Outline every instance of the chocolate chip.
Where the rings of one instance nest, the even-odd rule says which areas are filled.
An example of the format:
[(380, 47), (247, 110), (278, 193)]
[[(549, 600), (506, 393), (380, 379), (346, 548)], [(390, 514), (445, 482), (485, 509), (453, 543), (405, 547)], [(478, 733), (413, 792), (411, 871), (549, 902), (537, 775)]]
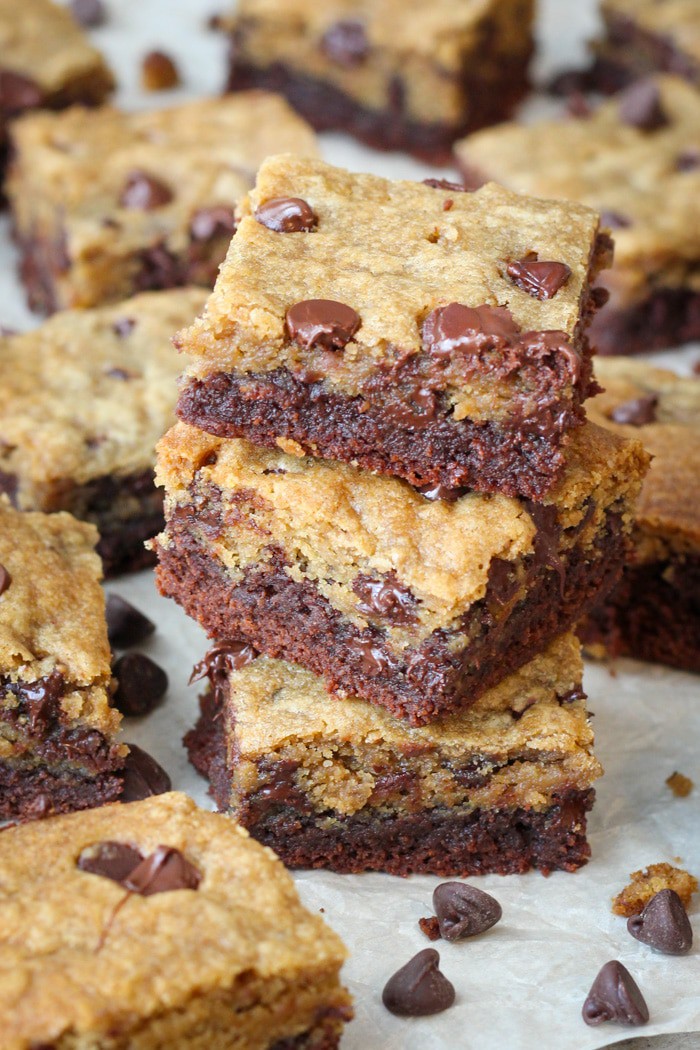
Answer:
[(189, 680), (189, 685), (206, 677), (213, 685), (233, 671), (241, 669), (256, 659), (259, 654), (253, 646), (243, 642), (228, 642), (216, 645), (209, 650), (202, 661), (195, 665)]
[(302, 301), (291, 307), (286, 313), (286, 326), (289, 337), (307, 349), (317, 345), (327, 349), (342, 349), (353, 337), (361, 325), (361, 318), (352, 308), (342, 303), (330, 300), (316, 299)]
[(454, 941), (478, 935), (486, 931), (498, 922), (502, 916), (502, 908), (496, 899), (478, 888), (458, 882), (447, 882), (436, 887), (433, 894), (433, 905), (438, 919), (441, 935), (445, 940)]
[(443, 1011), (453, 1005), (455, 998), (455, 988), (439, 969), (440, 955), (435, 949), (424, 949), (418, 953), (391, 977), (384, 987), (382, 999), (384, 1005), (391, 1013), (401, 1016), (427, 1016)]
[(6, 117), (18, 114), (25, 110), (38, 107), (42, 103), (43, 97), (42, 91), (34, 81), (27, 77), (9, 70), (0, 70), (0, 110)]
[(424, 917), (418, 920), (419, 927), (424, 934), (429, 940), (434, 941), (440, 939), (441, 936), (438, 919), (434, 916), (430, 917)]
[(466, 187), (462, 184), (453, 182), (445, 179), (433, 178), (428, 178), (421, 181), (428, 187), (449, 191), (466, 192)]
[(113, 322), (112, 327), (113, 332), (120, 338), (124, 338), (132, 331), (136, 324), (135, 319), (128, 317), (122, 317)]
[(388, 655), (378, 646), (368, 639), (357, 639), (351, 644), (363, 673), (369, 675), (377, 675), (392, 670), (392, 662)]
[(70, 8), (74, 18), (80, 25), (86, 28), (96, 28), (103, 25), (106, 20), (106, 11), (103, 3), (99, 0), (71, 0)]
[(601, 224), (612, 229), (622, 229), (630, 227), (633, 221), (621, 213), (610, 210), (603, 210), (600, 214)]
[(422, 336), (425, 349), (436, 357), (449, 357), (458, 351), (464, 353), (475, 353), (483, 349), (489, 349), (506, 344), (519, 334), (520, 329), (516, 326), (509, 309), (484, 305), (473, 308), (454, 302), (428, 313), (423, 324)]
[(629, 972), (619, 961), (613, 960), (605, 964), (599, 972), (584, 1003), (582, 1014), (585, 1023), (592, 1026), (607, 1022), (638, 1026), (646, 1024), (649, 1019), (649, 1012), (645, 1001), (640, 990)]
[(118, 685), (112, 701), (114, 705), (123, 715), (136, 717), (148, 714), (156, 707), (168, 688), (168, 677), (165, 671), (145, 654), (137, 653), (128, 653), (117, 659), (113, 669)]
[(155, 177), (144, 171), (136, 170), (130, 173), (122, 190), (118, 203), (125, 208), (140, 210), (154, 210), (167, 204), (173, 199), (173, 194), (167, 185)]
[(106, 614), (108, 637), (111, 646), (119, 648), (127, 648), (140, 643), (155, 632), (155, 624), (147, 617), (127, 601), (116, 594), (111, 594), (107, 596), (106, 609)]
[(654, 895), (645, 906), (641, 914), (628, 918), (627, 930), (636, 939), (662, 953), (672, 955), (683, 955), (690, 951), (693, 939), (692, 928), (686, 911), (678, 894), (670, 889), (664, 889)]
[(309, 204), (301, 198), (273, 198), (258, 207), (255, 212), (255, 218), (258, 223), (275, 232), (281, 233), (298, 232), (308, 232), (314, 229), (318, 224), (318, 217)]
[(115, 366), (106, 369), (104, 373), (107, 376), (122, 381), (129, 381), (138, 377), (137, 373)]
[(358, 611), (364, 615), (382, 620), (387, 623), (396, 625), (413, 624), (417, 621), (416, 607), (417, 601), (410, 589), (401, 584), (393, 569), (381, 579), (375, 579), (364, 574), (358, 575), (352, 585), (353, 592), (361, 599), (357, 604)]
[(642, 426), (654, 422), (656, 418), (656, 408), (658, 401), (658, 395), (646, 395), (626, 401), (614, 407), (610, 414), (610, 419), (617, 423), (635, 426)]
[(344, 67), (353, 67), (363, 63), (369, 52), (369, 44), (364, 26), (361, 22), (354, 20), (343, 20), (335, 23), (325, 32), (321, 40), (321, 48), (331, 60)]
[(5, 593), (11, 584), (12, 580), (11, 575), (4, 565), (0, 564), (0, 595)]
[(144, 856), (136, 849), (126, 844), (112, 841), (105, 841), (89, 847), (83, 850), (77, 862), (77, 867), (84, 872), (101, 876), (120, 883), (142, 862)]
[(554, 297), (557, 293), (567, 282), (572, 272), (569, 266), (563, 263), (555, 261), (543, 261), (524, 259), (520, 261), (510, 263), (507, 268), (507, 272), (513, 283), (533, 297), (541, 301), (545, 301)]
[(431, 501), (441, 500), (447, 502), (455, 502), (467, 493), (468, 489), (465, 487), (450, 487), (441, 483), (436, 483), (431, 485), (420, 487), (417, 490), (427, 499)]
[(675, 166), (675, 171), (682, 172), (694, 171), (700, 168), (700, 150), (691, 148), (682, 152), (677, 158)]
[(557, 697), (557, 700), (560, 705), (564, 705), (587, 699), (587, 694), (579, 685), (565, 692)]
[(178, 849), (160, 845), (154, 852), (145, 858), (141, 862), (127, 877), (122, 883), (127, 890), (145, 897), (159, 893), (188, 889), (197, 890), (202, 877), (198, 869), (187, 860)]
[(644, 131), (655, 131), (669, 124), (668, 116), (664, 110), (658, 85), (651, 79), (642, 79), (635, 82), (622, 92), (619, 99), (618, 113), (622, 122)]
[(235, 218), (233, 208), (226, 205), (216, 205), (196, 210), (190, 221), (190, 236), (197, 241), (207, 241), (220, 236), (232, 236), (235, 231)]
[(180, 76), (178, 68), (174, 60), (166, 52), (154, 50), (145, 55), (142, 61), (141, 75), (142, 85), (146, 91), (157, 91), (170, 89), (180, 85)]
[(123, 787), (120, 801), (125, 803), (138, 801), (170, 791), (172, 786), (171, 779), (167, 773), (152, 756), (136, 745), (132, 743), (128, 745), (130, 749), (125, 761), (123, 779)]

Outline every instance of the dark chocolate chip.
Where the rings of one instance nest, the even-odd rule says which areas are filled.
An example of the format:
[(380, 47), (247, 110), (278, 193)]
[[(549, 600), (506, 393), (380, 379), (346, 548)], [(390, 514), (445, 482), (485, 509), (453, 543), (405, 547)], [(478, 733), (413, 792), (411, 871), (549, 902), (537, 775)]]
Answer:
[(622, 92), (619, 99), (618, 113), (622, 122), (644, 131), (655, 131), (669, 124), (668, 116), (664, 110), (658, 85), (651, 79), (642, 79), (635, 82)]
[(0, 564), (0, 595), (4, 594), (10, 586), (12, 581), (11, 575), (4, 565)]
[(502, 908), (496, 899), (478, 888), (458, 882), (446, 882), (437, 886), (433, 893), (433, 904), (439, 924), (441, 936), (447, 941), (454, 941), (478, 935), (489, 929), (499, 921), (502, 916)]
[(213, 646), (206, 654), (203, 660), (196, 664), (189, 679), (189, 684), (193, 683), (207, 677), (213, 685), (233, 671), (241, 669), (254, 660), (259, 655), (252, 645), (242, 642), (227, 642)]
[(167, 90), (180, 85), (180, 75), (177, 65), (171, 56), (164, 51), (154, 50), (147, 53), (142, 60), (141, 76), (143, 88), (147, 91), (154, 91)]
[(654, 895), (648, 902), (641, 913), (628, 919), (627, 929), (634, 938), (662, 953), (672, 955), (683, 955), (691, 950), (693, 938), (691, 924), (681, 899), (674, 890), (664, 889)]
[(636, 1026), (645, 1025), (649, 1019), (649, 1011), (641, 992), (628, 970), (619, 961), (613, 960), (605, 964), (599, 972), (584, 1003), (582, 1014), (585, 1023), (592, 1026), (607, 1022)]
[(587, 699), (587, 694), (579, 685), (558, 696), (557, 699), (559, 704), (563, 705)]
[(424, 320), (422, 334), (424, 347), (435, 357), (449, 357), (457, 351), (471, 353), (504, 345), (516, 337), (520, 331), (507, 308), (484, 305), (473, 308), (454, 302), (446, 306), (435, 309)]
[(41, 105), (43, 98), (42, 91), (34, 81), (24, 75), (7, 70), (0, 70), (0, 111), (6, 116), (11, 116)]
[(629, 228), (632, 224), (632, 220), (621, 213), (610, 210), (602, 210), (600, 216), (601, 224), (612, 229), (620, 229)]
[(154, 852), (145, 858), (141, 862), (127, 877), (122, 883), (127, 890), (145, 897), (159, 893), (188, 889), (197, 890), (202, 877), (198, 869), (187, 860), (178, 849), (160, 845)]
[(330, 300), (316, 299), (302, 301), (291, 307), (286, 313), (286, 325), (289, 337), (304, 347), (309, 348), (317, 345), (327, 349), (342, 349), (352, 338), (360, 327), (361, 320), (358, 314), (350, 307), (342, 303)]
[(77, 867), (82, 871), (104, 877), (122, 884), (126, 878), (143, 860), (142, 854), (135, 848), (126, 844), (112, 841), (105, 841), (89, 847), (83, 850), (77, 862)]
[(369, 44), (364, 26), (361, 22), (354, 20), (343, 20), (335, 23), (325, 32), (321, 40), (321, 48), (331, 60), (344, 67), (353, 67), (363, 63), (369, 52)]
[(468, 489), (465, 487), (450, 487), (441, 483), (435, 483), (435, 484), (418, 488), (418, 491), (427, 499), (431, 501), (441, 500), (447, 502), (455, 502), (467, 493)]
[(173, 193), (167, 185), (153, 175), (141, 170), (135, 170), (129, 174), (122, 190), (118, 203), (125, 208), (148, 211), (157, 209), (169, 203), (173, 198)]
[(137, 373), (125, 369), (117, 366), (106, 369), (104, 373), (106, 376), (122, 381), (129, 381), (138, 377)]
[(65, 691), (65, 680), (60, 671), (55, 670), (49, 675), (30, 683), (24, 682), (13, 684), (8, 687), (18, 698), (28, 719), (29, 728), (32, 733), (39, 731), (45, 733), (50, 725), (59, 716), (60, 701)]
[(395, 625), (412, 624), (417, 621), (416, 607), (417, 600), (410, 590), (400, 582), (393, 569), (381, 579), (375, 579), (364, 574), (358, 575), (352, 585), (353, 591), (360, 599), (357, 605), (358, 611), (364, 615)]
[(122, 793), (119, 800), (126, 803), (141, 800), (167, 792), (171, 790), (172, 783), (169, 775), (152, 756), (136, 745), (132, 743), (128, 745), (130, 749), (125, 761)]
[(168, 688), (168, 677), (165, 671), (145, 654), (137, 653), (126, 653), (116, 661), (113, 669), (118, 685), (112, 700), (115, 707), (124, 715), (137, 717), (148, 714), (156, 707)]
[(675, 168), (679, 172), (685, 172), (694, 171), (700, 168), (700, 150), (691, 148), (682, 152), (677, 158)]
[(308, 232), (314, 229), (318, 224), (318, 217), (309, 204), (301, 198), (273, 198), (258, 207), (255, 212), (255, 218), (258, 223), (275, 232), (281, 233), (300, 232)]
[(207, 241), (220, 236), (232, 236), (235, 231), (235, 218), (233, 208), (226, 205), (218, 205), (198, 209), (192, 216), (190, 223), (190, 236), (197, 241)]
[(371, 641), (367, 639), (355, 639), (352, 644), (352, 648), (357, 657), (363, 673), (369, 675), (377, 675), (392, 670), (392, 661), (384, 651)]
[(418, 920), (419, 927), (424, 934), (429, 940), (434, 941), (440, 939), (441, 936), (438, 919), (434, 916), (430, 917), (425, 917)]
[(464, 184), (456, 183), (445, 179), (433, 178), (429, 178), (422, 180), (423, 184), (429, 187), (449, 191), (466, 192), (466, 188)]
[(557, 293), (567, 282), (572, 272), (569, 266), (561, 262), (524, 259), (520, 261), (510, 263), (507, 268), (507, 272), (514, 284), (538, 300), (543, 301), (553, 298)]
[(96, 28), (102, 26), (106, 20), (106, 12), (105, 7), (101, 0), (71, 0), (70, 8), (74, 18), (80, 25), (86, 28)]
[(636, 426), (642, 426), (654, 422), (656, 418), (656, 407), (658, 403), (658, 395), (651, 394), (631, 399), (616, 406), (610, 413), (610, 417), (615, 423)]
[(113, 647), (122, 648), (128, 648), (142, 642), (155, 632), (155, 624), (147, 617), (127, 601), (116, 594), (111, 594), (107, 596), (106, 609), (106, 617), (109, 642)]
[(113, 322), (112, 327), (113, 332), (120, 338), (125, 338), (134, 328), (136, 324), (136, 320), (129, 317), (122, 317)]
[(384, 1005), (391, 1013), (401, 1016), (426, 1016), (441, 1012), (453, 1005), (455, 998), (455, 988), (439, 969), (440, 957), (435, 949), (424, 949), (418, 953), (389, 979), (383, 990), (382, 999)]
[(591, 289), (589, 294), (591, 303), (596, 311), (602, 308), (610, 300), (610, 291), (606, 288), (602, 286), (596, 286)]

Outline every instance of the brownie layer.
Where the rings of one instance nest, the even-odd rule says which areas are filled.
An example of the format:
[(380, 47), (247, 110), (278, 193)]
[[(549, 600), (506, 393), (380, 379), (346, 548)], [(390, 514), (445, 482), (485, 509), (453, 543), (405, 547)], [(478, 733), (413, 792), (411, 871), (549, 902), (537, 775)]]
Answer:
[(158, 583), (162, 594), (173, 598), (215, 638), (240, 638), (268, 655), (296, 662), (324, 678), (329, 689), (357, 696), (387, 708), (393, 714), (418, 726), (471, 702), (545, 648), (554, 637), (566, 631), (599, 596), (610, 589), (619, 575), (625, 548), (619, 517), (610, 511), (593, 560), (589, 562), (575, 546), (562, 564), (536, 573), (525, 597), (506, 619), (495, 625), (488, 608), (489, 596), (469, 612), (484, 628), (472, 643), (456, 652), (450, 650), (451, 632), (438, 629), (399, 662), (378, 628), (360, 629), (337, 611), (310, 580), (294, 581), (284, 570), (284, 555), (279, 551), (264, 568), (248, 568), (237, 583), (191, 533), (188, 518), (197, 510), (184, 507), (169, 520), (169, 543), (159, 549)]
[(591, 89), (607, 94), (615, 93), (639, 77), (655, 72), (671, 73), (684, 77), (692, 83), (700, 84), (700, 66), (690, 55), (681, 51), (670, 37), (657, 35), (645, 29), (630, 18), (618, 15), (606, 15), (607, 38), (598, 45), (599, 50), (591, 69), (587, 74)]
[(700, 673), (700, 555), (687, 557), (676, 563), (665, 561), (627, 567), (621, 580), (604, 601), (596, 605), (579, 627), (580, 636), (585, 645), (603, 645), (608, 654), (613, 657), (623, 655), (667, 665), (682, 670)]
[(590, 341), (601, 354), (610, 355), (633, 354), (659, 349), (664, 349), (700, 339), (700, 293), (690, 288), (658, 288), (646, 299), (631, 308), (617, 310), (612, 302), (593, 320), (590, 331)]
[(120, 776), (110, 773), (95, 777), (87, 778), (69, 773), (53, 772), (46, 768), (26, 766), (12, 766), (0, 760), (0, 820), (23, 821), (100, 806), (118, 800), (123, 788), (123, 781)]

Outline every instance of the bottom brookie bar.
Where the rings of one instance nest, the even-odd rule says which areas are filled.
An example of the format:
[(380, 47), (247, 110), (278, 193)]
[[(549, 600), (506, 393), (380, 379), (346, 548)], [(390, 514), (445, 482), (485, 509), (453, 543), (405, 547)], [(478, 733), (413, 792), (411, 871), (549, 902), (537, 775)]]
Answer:
[(575, 870), (587, 861), (586, 815), (594, 800), (592, 785), (602, 770), (591, 751), (593, 740), (581, 687), (582, 667), (578, 641), (568, 634), (480, 699), (471, 709), (427, 727), (412, 728), (358, 699), (330, 700), (321, 681), (309, 672), (290, 664), (256, 655), (252, 647), (233, 642), (214, 647), (194, 673), (209, 677), (211, 688), (202, 698), (200, 721), (185, 739), (194, 766), (209, 778), (216, 802), (291, 866), (325, 868), (340, 872), (383, 871), (398, 875), (422, 873), (444, 876), (524, 872), (530, 868)]

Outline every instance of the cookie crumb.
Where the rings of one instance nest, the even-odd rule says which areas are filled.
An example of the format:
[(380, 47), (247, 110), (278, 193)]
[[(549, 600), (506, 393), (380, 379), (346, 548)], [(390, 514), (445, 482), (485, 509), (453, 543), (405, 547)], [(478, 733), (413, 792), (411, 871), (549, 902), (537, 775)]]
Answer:
[(644, 869), (631, 873), (630, 882), (613, 900), (612, 910), (615, 914), (627, 917), (640, 914), (650, 899), (663, 889), (671, 889), (677, 893), (686, 909), (689, 907), (692, 894), (698, 890), (698, 880), (686, 871), (664, 862), (650, 865)]
[(666, 779), (665, 783), (671, 790), (674, 796), (683, 798), (688, 796), (692, 791), (694, 787), (693, 781), (678, 771), (676, 771)]
[(421, 930), (429, 940), (434, 941), (441, 938), (441, 934), (439, 928), (439, 923), (437, 917), (434, 916), (430, 917), (425, 917), (418, 920), (418, 924)]
[(170, 89), (179, 86), (181, 80), (178, 68), (174, 60), (165, 52), (153, 50), (143, 57), (141, 75), (143, 88), (147, 91), (151, 92)]

